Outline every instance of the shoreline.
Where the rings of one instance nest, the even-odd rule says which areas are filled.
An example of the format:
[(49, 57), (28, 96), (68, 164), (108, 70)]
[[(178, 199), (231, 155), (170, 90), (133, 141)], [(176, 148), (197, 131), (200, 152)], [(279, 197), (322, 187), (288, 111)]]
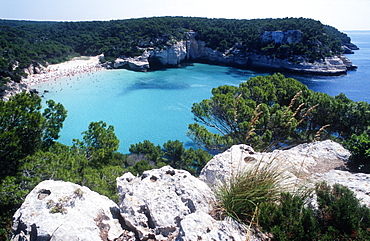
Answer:
[(42, 83), (51, 81), (55, 81), (58, 79), (66, 77), (72, 77), (77, 75), (99, 71), (107, 69), (100, 65), (99, 58), (100, 60), (100, 55), (96, 56), (85, 56), (77, 57), (65, 62), (57, 64), (52, 64), (45, 67), (41, 69), (40, 73), (36, 74), (29, 75), (25, 78), (22, 79), (22, 83), (27, 85), (29, 87)]

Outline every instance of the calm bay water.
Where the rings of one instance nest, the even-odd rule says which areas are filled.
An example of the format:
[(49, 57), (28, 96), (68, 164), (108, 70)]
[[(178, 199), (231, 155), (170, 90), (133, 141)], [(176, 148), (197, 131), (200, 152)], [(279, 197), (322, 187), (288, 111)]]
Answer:
[[(199, 64), (194, 64), (183, 68), (144, 73), (120, 70), (103, 71), (79, 76), (71, 79), (67, 78), (35, 86), (41, 92), (46, 89), (51, 91), (45, 94), (45, 100), (52, 99), (63, 104), (68, 111), (68, 116), (64, 124), (59, 141), (70, 146), (73, 139), (82, 139), (81, 132), (87, 130), (89, 123), (93, 121), (103, 121), (115, 127), (115, 132), (120, 141), (120, 152), (128, 153), (129, 145), (148, 140), (157, 145), (161, 145), (169, 140), (180, 140), (188, 147), (194, 145), (186, 135), (188, 124), (194, 123), (191, 111), (192, 104), (210, 97), (212, 88), (222, 85), (232, 85), (236, 86), (254, 76), (269, 74), (258, 72), (242, 70), (228, 67)], [(347, 76), (331, 77), (314, 77), (290, 76), (298, 79), (315, 91), (321, 91), (334, 96), (342, 92), (355, 101), (365, 101), (370, 102), (370, 81), (370, 31), (364, 32), (347, 32), (351, 37), (353, 42), (359, 46), (360, 50), (353, 55), (348, 56), (358, 68), (358, 70), (349, 72)]]

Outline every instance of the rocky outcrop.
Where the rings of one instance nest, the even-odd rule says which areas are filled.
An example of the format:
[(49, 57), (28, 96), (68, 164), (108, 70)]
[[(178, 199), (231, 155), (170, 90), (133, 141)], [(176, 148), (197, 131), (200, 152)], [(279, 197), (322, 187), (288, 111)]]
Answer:
[(264, 238), (259, 238), (252, 235), (248, 240), (247, 237), (247, 231), (246, 227), (236, 222), (229, 218), (222, 221), (217, 221), (208, 214), (201, 211), (196, 212), (188, 215), (180, 222), (179, 234), (176, 240), (182, 241), (205, 240), (219, 240), (242, 241), (249, 240), (251, 241), (264, 240)]
[(113, 65), (114, 68), (125, 68), (130, 69), (136, 71), (140, 71), (144, 72), (148, 70), (150, 67), (148, 59), (150, 55), (150, 53), (146, 50), (141, 56), (125, 58), (120, 58), (116, 59), (114, 64)]
[(231, 220), (218, 221), (212, 218), (209, 213), (213, 208), (215, 202), (215, 198), (211, 188), (201, 181), (193, 176), (187, 171), (173, 169), (169, 165), (161, 168), (144, 172), (141, 177), (135, 177), (131, 173), (127, 173), (117, 179), (117, 183), (120, 201), (120, 210), (126, 226), (136, 233), (138, 239), (154, 238), (158, 240), (245, 240), (246, 234), (246, 229), (241, 227)]
[(272, 152), (255, 152), (250, 146), (242, 144), (233, 146), (226, 151), (216, 156), (208, 162), (201, 172), (199, 179), (212, 186), (218, 185), (219, 183), (229, 179), (231, 175), (238, 170), (242, 170), (252, 168), (256, 165), (270, 165), (275, 169), (281, 171), (286, 178), (286, 184), (295, 184), (299, 178), (306, 178), (313, 173), (323, 173), (333, 169), (339, 169), (344, 167), (345, 163), (349, 160), (350, 152), (337, 143), (329, 140), (325, 141), (309, 143), (310, 144), (302, 144), (288, 150), (276, 150)]
[(4, 86), (0, 86), (0, 99), (4, 101), (8, 101), (11, 96), (15, 95), (24, 91), (30, 92), (30, 90), (27, 84), (14, 82), (12, 81), (7, 82)]
[(346, 43), (343, 45), (352, 50), (359, 50), (358, 46), (357, 46), (354, 44), (350, 42), (351, 43)]
[(32, 64), (28, 66), (28, 68), (23, 69), (26, 74), (29, 75), (38, 74), (42, 72), (43, 71), (45, 71), (46, 67), (45, 67), (41, 65), (36, 63), (32, 63)]
[(252, 168), (257, 164), (259, 165), (270, 164), (272, 168), (281, 172), (286, 179), (282, 182), (283, 188), (289, 191), (292, 187), (302, 186), (313, 187), (315, 183), (324, 181), (331, 185), (333, 185), (337, 183), (347, 187), (355, 193), (362, 203), (370, 207), (370, 174), (358, 173), (352, 173), (346, 170), (345, 165), (349, 160), (351, 153), (338, 143), (329, 140), (325, 141), (302, 144), (288, 150), (278, 150), (271, 152), (255, 152), (249, 145), (237, 145), (233, 146), (225, 152), (215, 156), (203, 169), (199, 178), (211, 186), (217, 186), (218, 184), (228, 180), (232, 174), (240, 170)]
[(354, 192), (361, 203), (366, 205), (370, 208), (370, 174), (360, 173), (352, 173), (347, 171), (337, 170), (331, 170), (324, 173), (314, 173), (309, 179), (317, 182), (324, 181), (328, 183), (329, 185), (340, 184), (347, 187)]
[[(123, 230), (120, 221), (120, 216), (118, 206), (108, 198), (79, 185), (67, 182), (47, 180), (42, 182), (33, 189), (27, 196), (22, 206), (18, 209), (13, 218), (13, 235), (12, 240), (16, 241), (21, 240), (84, 240), (88, 241), (115, 240), (123, 236), (130, 237), (133, 241), (134, 234)], [(130, 240), (129, 238), (124, 240)]]
[(370, 207), (370, 197), (369, 186), (370, 174), (352, 173), (345, 170), (344, 166), (349, 159), (350, 153), (339, 144), (329, 140), (325, 141), (303, 144), (288, 150), (278, 150), (269, 153), (261, 152), (256, 152), (248, 145), (235, 145), (223, 153), (217, 155), (204, 167), (199, 178), (194, 177), (187, 171), (174, 169), (169, 166), (147, 171), (140, 176), (135, 176), (130, 173), (126, 173), (117, 179), (119, 202), (118, 206), (107, 198), (78, 185), (66, 182), (56, 181), (43, 181), (29, 194), (19, 210), (14, 214), (13, 231), (13, 240), (123, 240), (135, 241), (152, 240), (171, 240), (182, 241), (205, 240), (232, 240), (236, 241), (253, 240), (268, 240), (267, 236), (260, 232), (248, 233), (248, 229), (229, 218), (225, 218), (215, 215), (215, 197), (214, 190), (220, 182), (227, 181), (235, 171), (256, 167), (255, 165), (271, 165), (286, 175), (286, 181), (282, 184), (312, 186), (317, 182), (325, 181), (331, 184), (338, 183), (348, 187), (355, 192), (362, 202)]
[(299, 43), (302, 39), (303, 33), (299, 30), (289, 30), (285, 31), (265, 31), (261, 36), (262, 42), (273, 42), (277, 44), (286, 45), (284, 44)]
[[(258, 69), (319, 75), (339, 75), (346, 74), (347, 71), (356, 69), (357, 67), (353, 65), (351, 61), (343, 55), (326, 58), (323, 60), (312, 63), (302, 59), (297, 62), (292, 62), (287, 60), (279, 59), (264, 55), (260, 55), (250, 52), (242, 51), (243, 48), (241, 44), (237, 43), (231, 48), (223, 52), (207, 47), (205, 42), (197, 39), (197, 32), (189, 32), (187, 40), (169, 42), (168, 45), (161, 49), (151, 48), (146, 49), (140, 57), (117, 59), (114, 68), (123, 67), (138, 71), (146, 71), (150, 69), (155, 69), (169, 67), (178, 67), (183, 61), (201, 62), (205, 63), (232, 66), (239, 68), (252, 69)], [(280, 31), (265, 31), (261, 36), (261, 41), (266, 42), (273, 42), (281, 44), (287, 44), (301, 42), (303, 34), (300, 30), (289, 30), (284, 32)]]
[(333, 76), (346, 74), (348, 70), (355, 70), (357, 67), (353, 65), (351, 61), (346, 57), (342, 55), (340, 56), (328, 57), (323, 60), (317, 61), (311, 63), (307, 61), (303, 61), (299, 63), (295, 63), (280, 59), (271, 58), (271, 57), (263, 55), (250, 55), (249, 58), (248, 66), (255, 69), (267, 69), (276, 71), (291, 72), (303, 74), (322, 75)]

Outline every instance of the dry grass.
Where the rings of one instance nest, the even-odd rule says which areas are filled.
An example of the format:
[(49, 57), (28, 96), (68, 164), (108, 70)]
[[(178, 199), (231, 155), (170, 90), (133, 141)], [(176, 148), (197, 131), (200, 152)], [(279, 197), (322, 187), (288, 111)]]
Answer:
[(262, 163), (261, 161), (247, 169), (240, 169), (231, 173), (229, 180), (222, 183), (215, 192), (220, 202), (221, 206), (229, 216), (244, 223), (250, 223), (254, 215), (256, 208), (260, 203), (274, 201), (277, 199), (281, 191), (281, 186), (280, 184), (283, 179), (282, 172), (277, 169), (272, 163)]

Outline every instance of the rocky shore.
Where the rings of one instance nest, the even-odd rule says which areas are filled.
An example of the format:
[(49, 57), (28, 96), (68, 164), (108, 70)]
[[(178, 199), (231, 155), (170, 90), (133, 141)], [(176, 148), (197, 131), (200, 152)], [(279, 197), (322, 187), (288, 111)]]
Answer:
[[(224, 65), (247, 69), (261, 69), (265, 71), (292, 72), (302, 74), (322, 75), (333, 76), (346, 74), (348, 70), (354, 70), (357, 68), (346, 56), (342, 55), (332, 57), (328, 57), (323, 60), (313, 62), (313, 63), (303, 60), (296, 62), (274, 58), (270, 56), (256, 54), (244, 52), (239, 49), (242, 47), (237, 44), (225, 52), (222, 52), (206, 47), (206, 42), (196, 39), (197, 32), (188, 32), (188, 40), (184, 40), (173, 43), (163, 49), (147, 48), (141, 56), (125, 58), (124, 57), (117, 59), (113, 65), (116, 68), (126, 68), (137, 71), (146, 71), (154, 69), (172, 67), (177, 67), (183, 62), (199, 62), (203, 63)], [(283, 44), (294, 42), (299, 42), (301, 37), (300, 31), (296, 30), (290, 30), (286, 32), (276, 31), (266, 31), (261, 37), (263, 41), (274, 41)], [(351, 50), (359, 49), (353, 44), (343, 46), (343, 52)]]
[(235, 145), (225, 152), (215, 156), (203, 169), (199, 178), (194, 177), (188, 171), (174, 169), (169, 166), (146, 171), (140, 176), (135, 176), (130, 173), (126, 173), (116, 179), (119, 199), (118, 205), (107, 198), (92, 191), (86, 187), (67, 182), (47, 180), (42, 182), (29, 193), (25, 201), (15, 214), (13, 218), (13, 240), (97, 240), (125, 240), (129, 241), (168, 240), (188, 241), (201, 240), (233, 240), (237, 241), (254, 240), (270, 240), (267, 235), (257, 230), (250, 230), (246, 227), (229, 218), (221, 216), (217, 213), (215, 192), (218, 183), (227, 180), (233, 172), (247, 168), (251, 168), (271, 162), (285, 175), (281, 187), (292, 192), (303, 187), (311, 187), (317, 182), (326, 181), (330, 184), (339, 183), (351, 189), (364, 204), (370, 207), (369, 184), (370, 175), (361, 173), (355, 174), (345, 170), (345, 165), (351, 154), (339, 144), (329, 140), (300, 145), (289, 150), (281, 150), (268, 153), (254, 151), (249, 145)]

